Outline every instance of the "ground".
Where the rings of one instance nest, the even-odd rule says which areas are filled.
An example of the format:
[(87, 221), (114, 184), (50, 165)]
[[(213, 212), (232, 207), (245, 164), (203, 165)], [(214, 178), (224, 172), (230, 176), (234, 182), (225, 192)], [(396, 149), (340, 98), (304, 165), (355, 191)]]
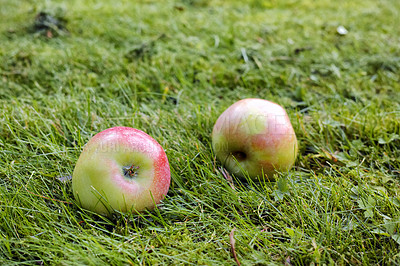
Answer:
[[(300, 264), (400, 264), (400, 148), (400, 2), (395, 0), (315, 1), (309, 0), (287, 1), (191, 0), (163, 1), (141, 0), (44, 1), (0, 0), (0, 264), (118, 265), (123, 264), (143, 265), (156, 264), (234, 265), (233, 249), (241, 265)], [(141, 214), (117, 214), (109, 219), (79, 208), (73, 197), (70, 176), (84, 144), (97, 132), (116, 125), (135, 127), (151, 135), (164, 147), (169, 159), (172, 175), (170, 191), (161, 205), (154, 211)], [(233, 184), (213, 154), (210, 135), (217, 117), (236, 100), (250, 97), (267, 99), (282, 105), (289, 114), (299, 142), (299, 155), (293, 169), (277, 176), (277, 182), (254, 182), (234, 179)]]

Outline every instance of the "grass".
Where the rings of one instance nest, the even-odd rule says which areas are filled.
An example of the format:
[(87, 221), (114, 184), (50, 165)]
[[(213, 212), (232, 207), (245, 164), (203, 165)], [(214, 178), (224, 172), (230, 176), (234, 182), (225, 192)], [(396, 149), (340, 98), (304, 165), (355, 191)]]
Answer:
[[(177, 264), (234, 265), (229, 236), (234, 227), (235, 250), (242, 265), (299, 264), (400, 264), (400, 222), (400, 27), (400, 2), (395, 0), (315, 1), (221, 1), (215, 0), (143, 1), (14, 1), (0, 0), (0, 264), (121, 265)], [(120, 214), (108, 219), (79, 208), (73, 198), (70, 181), (59, 180), (70, 175), (84, 144), (97, 132), (116, 125), (134, 127), (151, 134), (164, 148), (171, 164), (172, 178), (170, 192), (157, 210), (140, 215)], [(210, 136), (213, 125), (220, 113), (236, 100), (250, 97), (269, 99), (285, 107), (294, 126), (300, 145), (299, 156), (293, 169), (278, 176), (278, 182), (254, 183), (249, 180), (234, 180), (234, 190), (224, 176), (211, 148)], [(36, 14), (42, 11), (61, 21), (44, 30), (34, 26)], [(336, 31), (340, 25), (349, 32), (342, 36)]]

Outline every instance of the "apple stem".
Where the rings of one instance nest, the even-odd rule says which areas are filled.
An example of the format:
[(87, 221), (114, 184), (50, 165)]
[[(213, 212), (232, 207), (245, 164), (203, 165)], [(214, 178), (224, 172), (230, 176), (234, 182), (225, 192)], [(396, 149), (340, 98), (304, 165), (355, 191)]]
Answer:
[(127, 166), (123, 167), (124, 175), (129, 178), (133, 178), (137, 176), (138, 172), (139, 166), (131, 165), (132, 166)]

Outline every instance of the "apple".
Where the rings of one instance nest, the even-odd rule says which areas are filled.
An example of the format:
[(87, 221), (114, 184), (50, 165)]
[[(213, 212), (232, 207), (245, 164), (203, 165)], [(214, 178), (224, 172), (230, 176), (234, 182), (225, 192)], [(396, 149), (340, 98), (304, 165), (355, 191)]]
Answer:
[(128, 127), (114, 127), (105, 130), (92, 137), (84, 147), (74, 169), (72, 180), (72, 186), (74, 197), (83, 208), (108, 216), (116, 210), (123, 212), (138, 212), (148, 209), (153, 209), (163, 198), (168, 193), (170, 182), (170, 169), (167, 157), (161, 145), (150, 136), (140, 130)]
[(257, 179), (264, 176), (271, 181), (274, 180), (274, 174), (277, 171), (288, 171), (293, 165), (297, 156), (298, 148), (297, 139), (294, 130), (287, 114), (283, 107), (275, 103), (262, 99), (249, 98), (238, 101), (229, 107), (220, 115), (215, 124), (212, 133), (212, 146), (217, 158), (231, 174), (243, 178), (246, 172), (250, 178)]

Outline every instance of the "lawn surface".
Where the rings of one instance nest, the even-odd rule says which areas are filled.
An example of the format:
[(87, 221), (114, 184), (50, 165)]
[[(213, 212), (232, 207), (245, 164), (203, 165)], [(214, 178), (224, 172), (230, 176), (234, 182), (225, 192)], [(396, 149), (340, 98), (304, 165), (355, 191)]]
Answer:
[[(235, 265), (230, 237), (232, 230), (237, 259), (242, 265), (299, 264), (400, 264), (400, 223), (400, 0), (314, 1), (310, 0), (266, 1), (219, 1), (191, 0), (169, 1), (98, 0), (86, 1), (46, 1), (0, 0), (0, 264), (115, 265), (126, 264), (139, 265)], [(169, 158), (172, 174), (170, 191), (157, 210), (140, 215), (128, 214), (106, 218), (79, 208), (74, 200), (69, 178), (84, 144), (97, 132), (113, 126), (131, 126), (147, 132), (163, 146)], [(263, 98), (282, 104), (289, 114), (299, 142), (299, 155), (294, 168), (277, 176), (277, 182), (254, 183), (247, 180), (235, 180), (232, 187), (212, 151), (210, 134), (217, 117), (235, 101), (249, 97)]]

